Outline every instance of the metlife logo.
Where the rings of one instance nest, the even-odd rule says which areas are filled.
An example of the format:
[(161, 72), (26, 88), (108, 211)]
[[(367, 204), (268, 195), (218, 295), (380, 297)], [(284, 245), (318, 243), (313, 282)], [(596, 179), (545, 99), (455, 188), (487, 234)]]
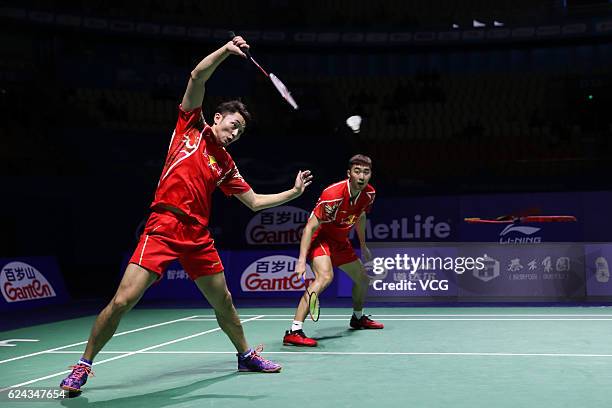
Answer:
[[(366, 240), (431, 240), (436, 239), (445, 240), (450, 238), (452, 230), (449, 222), (437, 220), (435, 216), (429, 215), (415, 214), (414, 216), (397, 218), (392, 219), (387, 222), (374, 222), (368, 218), (366, 222)], [(350, 235), (352, 239), (355, 235), (357, 230), (353, 229)]]

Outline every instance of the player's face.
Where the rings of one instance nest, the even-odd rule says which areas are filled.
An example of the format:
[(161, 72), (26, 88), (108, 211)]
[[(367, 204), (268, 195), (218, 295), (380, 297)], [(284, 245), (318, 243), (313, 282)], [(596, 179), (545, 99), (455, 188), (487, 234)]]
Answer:
[(237, 113), (226, 113), (224, 116), (217, 112), (214, 117), (214, 123), (212, 128), (217, 144), (223, 147), (227, 147), (230, 144), (238, 140), (244, 131), (246, 123), (244, 118), (240, 113), (236, 112)]
[(371, 177), (371, 167), (362, 165), (356, 164), (351, 166), (351, 169), (347, 171), (352, 192), (353, 191), (360, 191), (364, 189), (368, 184)]

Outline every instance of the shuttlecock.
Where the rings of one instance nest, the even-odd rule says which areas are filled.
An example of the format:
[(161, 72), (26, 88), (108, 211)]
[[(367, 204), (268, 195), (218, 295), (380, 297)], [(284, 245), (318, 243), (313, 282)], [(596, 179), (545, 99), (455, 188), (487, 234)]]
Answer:
[(473, 21), (473, 27), (476, 28), (481, 28), (486, 26), (486, 24), (482, 22), (475, 19)]
[(362, 120), (361, 116), (357, 115), (355, 115), (348, 118), (347, 117), (346, 123), (351, 129), (354, 133), (359, 133)]
[(506, 25), (503, 22), (496, 20), (494, 22), (494, 27), (502, 27)]

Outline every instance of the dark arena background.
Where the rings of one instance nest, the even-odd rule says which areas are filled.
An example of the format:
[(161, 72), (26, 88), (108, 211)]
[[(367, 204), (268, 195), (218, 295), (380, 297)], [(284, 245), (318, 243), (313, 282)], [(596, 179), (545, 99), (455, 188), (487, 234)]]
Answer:
[[(601, 0), (437, 0), (241, 1), (40, 1), (0, 2), (0, 292), (0, 402), (4, 408), (37, 401), (36, 406), (97, 407), (284, 407), (297, 404), (321, 407), (608, 407), (612, 396), (612, 216), (612, 2)], [(251, 346), (266, 344), (262, 355), (284, 366), (279, 374), (244, 374), (236, 371), (236, 351), (218, 323), (215, 312), (176, 260), (123, 319), (111, 340), (97, 356), (84, 392), (64, 394), (58, 385), (83, 354), (95, 318), (113, 297), (145, 226), (191, 71), (203, 58), (231, 40), (229, 30), (246, 39), (255, 60), (282, 80), (300, 107), (294, 110), (252, 62), (235, 56), (228, 57), (207, 81), (202, 113), (211, 124), (218, 104), (231, 98), (244, 101), (253, 117), (240, 141), (228, 148), (242, 176), (258, 194), (271, 194), (292, 188), (298, 170), (310, 169), (315, 177), (302, 195), (282, 205), (255, 212), (219, 191), (213, 194), (210, 230), (225, 269), (225, 278)], [(376, 197), (364, 229), (373, 260), (362, 259), (369, 282), (364, 313), (384, 324), (384, 330), (351, 330), (353, 281), (337, 267), (331, 285), (320, 294), (321, 320), (305, 319), (304, 331), (319, 342), (317, 347), (292, 347), (283, 341), (304, 290), (316, 277), (308, 265), (305, 284), (295, 272), (303, 229), (324, 187), (346, 179), (348, 158), (358, 153), (370, 156)], [(360, 257), (358, 234), (349, 235)]]

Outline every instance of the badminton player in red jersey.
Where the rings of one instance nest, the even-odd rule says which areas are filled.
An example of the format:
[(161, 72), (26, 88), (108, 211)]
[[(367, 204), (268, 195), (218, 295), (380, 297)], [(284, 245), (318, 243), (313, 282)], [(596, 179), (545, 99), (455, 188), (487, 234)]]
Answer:
[[(365, 238), (366, 215), (370, 210), (375, 198), (375, 190), (369, 183), (373, 164), (369, 157), (359, 154), (350, 158), (347, 172), (348, 178), (327, 187), (322, 193), (304, 229), (301, 240), (299, 258), (295, 271), (300, 277), (306, 272), (306, 259), (310, 260), (316, 278), (309, 286), (310, 292), (315, 292), (319, 295), (333, 281), (333, 268), (338, 267), (350, 276), (354, 283), (352, 291), (353, 305), (353, 314), (350, 321), (350, 326), (355, 329), (381, 329), (385, 326), (363, 314), (363, 306), (369, 280), (363, 265), (353, 248), (348, 238), (350, 230), (357, 224), (357, 232), (363, 257), (366, 262), (371, 259), (371, 254), (366, 245)], [(308, 296), (306, 292), (300, 301), (290, 330), (286, 331), (283, 341), (284, 345), (309, 346), (314, 348), (317, 344), (316, 340), (305, 336), (302, 326), (308, 313), (309, 305)]]
[(91, 371), (92, 360), (114, 334), (122, 316), (136, 304), (148, 287), (161, 277), (170, 262), (177, 259), (214, 309), (218, 323), (236, 348), (239, 371), (278, 372), (282, 366), (260, 357), (259, 351), (249, 348), (236, 310), (223, 273), (224, 269), (207, 226), (209, 222), (212, 192), (218, 187), (227, 195), (233, 195), (253, 211), (280, 205), (301, 195), (313, 179), (309, 171), (299, 171), (292, 189), (275, 194), (256, 194), (242, 177), (226, 148), (241, 137), (250, 116), (244, 105), (237, 100), (221, 104), (215, 113), (213, 123), (209, 125), (204, 122), (201, 108), (205, 89), (204, 85), (221, 62), (231, 55), (245, 56), (241, 49), (250, 47), (241, 37), (235, 37), (226, 44), (203, 59), (192, 72), (178, 114), (178, 119), (152, 205), (152, 211), (138, 245), (131, 258), (116, 294), (96, 319), (82, 359), (74, 366), (71, 374), (63, 380), (60, 386), (66, 390), (79, 392)]

